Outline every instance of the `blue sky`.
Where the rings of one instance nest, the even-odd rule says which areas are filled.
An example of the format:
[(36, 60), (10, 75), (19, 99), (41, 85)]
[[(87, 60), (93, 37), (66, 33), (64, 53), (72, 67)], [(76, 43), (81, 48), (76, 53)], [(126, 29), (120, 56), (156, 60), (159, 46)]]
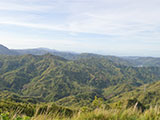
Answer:
[(153, 56), (160, 57), (160, 0), (0, 0), (0, 44), (5, 45), (10, 48), (17, 49), (32, 48), (43, 47), (65, 51), (84, 52), (96, 53), (108, 55), (129, 56)]

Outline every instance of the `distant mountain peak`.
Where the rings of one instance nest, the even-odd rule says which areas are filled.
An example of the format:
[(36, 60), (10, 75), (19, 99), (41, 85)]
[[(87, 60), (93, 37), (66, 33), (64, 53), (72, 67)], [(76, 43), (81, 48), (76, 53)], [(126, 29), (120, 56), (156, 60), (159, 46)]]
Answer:
[(12, 50), (9, 49), (5, 46), (1, 44), (0, 45), (0, 54), (5, 55), (16, 55), (17, 53), (12, 51)]
[(8, 49), (9, 50), (7, 47), (1, 44), (0, 45), (1, 50), (3, 48), (4, 49)]

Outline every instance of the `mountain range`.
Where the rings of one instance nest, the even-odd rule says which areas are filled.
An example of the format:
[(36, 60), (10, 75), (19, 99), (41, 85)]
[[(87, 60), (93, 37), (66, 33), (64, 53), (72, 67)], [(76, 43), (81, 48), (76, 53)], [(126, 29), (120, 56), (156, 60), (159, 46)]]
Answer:
[[(160, 77), (160, 63), (159, 58), (141, 57), (125, 57), (105, 56), (101, 55), (84, 53), (80, 54), (61, 52), (53, 50), (44, 49), (16, 50), (11, 50), (1, 45), (0, 50), (2, 55), (0, 55), (0, 98), (7, 99), (11, 99), (17, 101), (23, 100), (25, 101), (27, 100), (34, 103), (39, 102), (55, 102), (58, 104), (68, 106), (80, 106), (89, 105), (93, 100), (95, 96), (101, 97), (106, 101), (111, 102), (122, 101), (128, 98), (135, 97), (142, 101), (143, 103), (147, 104), (151, 103), (153, 104), (160, 103), (159, 98), (159, 88), (158, 88)], [(153, 92), (156, 97), (151, 97)]]
[(129, 66), (134, 66), (138, 67), (147, 66), (160, 66), (160, 58), (150, 57), (145, 57), (131, 56), (121, 57), (113, 56), (101, 55), (89, 53), (82, 53), (66, 52), (59, 51), (51, 49), (45, 48), (26, 49), (9, 49), (6, 47), (2, 45), (0, 45), (0, 55), (25, 55), (29, 54), (34, 55), (44, 55), (48, 53), (57, 56), (62, 57), (68, 60), (74, 60), (83, 58), (94, 57), (99, 57), (107, 59), (113, 61), (113, 62), (123, 64)]

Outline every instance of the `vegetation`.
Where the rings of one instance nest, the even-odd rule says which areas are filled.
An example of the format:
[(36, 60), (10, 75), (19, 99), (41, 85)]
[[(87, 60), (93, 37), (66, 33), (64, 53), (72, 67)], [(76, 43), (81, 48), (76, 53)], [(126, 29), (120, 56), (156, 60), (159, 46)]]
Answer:
[[(160, 120), (160, 114), (159, 109), (160, 101), (160, 70), (158, 58), (146, 58), (147, 60), (143, 58), (119, 58), (111, 56), (103, 56), (92, 54), (85, 54), (75, 55), (70, 59), (68, 59), (50, 54), (40, 55), (26, 55), (16, 56), (0, 55), (0, 116), (2, 120), (35, 120), (46, 119), (50, 120), (54, 119), (61, 120), (123, 120)], [(7, 51), (7, 48), (3, 49)]]
[[(67, 112), (63, 110), (58, 108), (58, 107), (54, 105), (45, 109), (45, 106), (37, 110), (38, 112), (39, 110), (44, 111), (39, 114), (37, 111), (32, 117), (31, 115), (30, 117), (23, 114), (22, 114), (18, 111), (13, 111), (0, 113), (1, 120), (45, 120), (43, 119), (48, 120), (159, 120), (160, 118), (160, 108), (157, 106), (153, 108), (154, 107), (150, 107), (150, 108), (145, 110), (145, 111), (140, 110), (137, 106), (132, 107), (125, 109), (127, 108), (120, 108), (122, 109), (116, 108), (112, 109), (98, 108), (92, 110), (88, 110), (83, 108), (83, 110), (81, 109), (74, 112), (68, 111)], [(51, 111), (52, 109), (52, 113)]]
[[(44, 102), (55, 102), (58, 104), (68, 106), (79, 106), (87, 105), (93, 101), (94, 97), (97, 96), (102, 98), (105, 100), (121, 94), (122, 93), (131, 91), (135, 88), (147, 83), (151, 83), (160, 80), (160, 67), (134, 67), (126, 66), (122, 64), (115, 63), (110, 60), (104, 58), (91, 56), (72, 61), (73, 60), (67, 60), (63, 58), (51, 55), (52, 54), (47, 54), (42, 56), (29, 55), (19, 56), (0, 56), (0, 97), (2, 98), (19, 100), (19, 98), (24, 99), (26, 102), (29, 101), (33, 103)], [(108, 91), (115, 91), (111, 93)]]

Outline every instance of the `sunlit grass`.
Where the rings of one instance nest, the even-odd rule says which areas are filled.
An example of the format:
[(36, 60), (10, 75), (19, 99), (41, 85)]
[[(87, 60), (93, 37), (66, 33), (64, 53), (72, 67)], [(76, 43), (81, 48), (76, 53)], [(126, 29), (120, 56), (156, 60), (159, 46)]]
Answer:
[(32, 117), (28, 117), (23, 115), (19, 116), (20, 115), (15, 115), (7, 113), (5, 113), (1, 114), (1, 120), (160, 120), (160, 107), (157, 107), (157, 106), (153, 108), (152, 107), (149, 109), (142, 112), (134, 108), (126, 109), (112, 109), (108, 110), (104, 109), (96, 109), (90, 112), (82, 112), (80, 111), (73, 114), (73, 116), (67, 116), (60, 114), (56, 113), (50, 114), (52, 113), (46, 114), (48, 113), (43, 114), (35, 115)]

